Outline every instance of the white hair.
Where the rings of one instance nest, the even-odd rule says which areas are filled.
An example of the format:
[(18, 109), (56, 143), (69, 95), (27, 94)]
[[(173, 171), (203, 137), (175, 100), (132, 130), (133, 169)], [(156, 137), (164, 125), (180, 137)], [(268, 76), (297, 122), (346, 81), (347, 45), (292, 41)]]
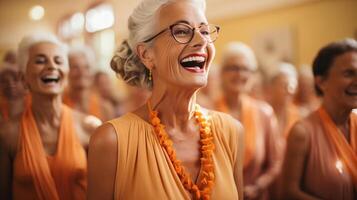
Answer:
[(223, 51), (222, 59), (225, 60), (233, 56), (243, 56), (247, 58), (250, 66), (249, 67), (253, 70), (257, 70), (258, 67), (256, 58), (254, 52), (249, 46), (244, 43), (240, 42), (232, 42), (228, 43)]
[(77, 55), (84, 56), (87, 61), (91, 71), (93, 71), (95, 67), (96, 62), (95, 64), (96, 59), (95, 58), (95, 54), (92, 48), (88, 46), (84, 45), (77, 45), (69, 48), (68, 56), (70, 57), (73, 56)]
[(18, 49), (17, 55), (18, 57), (18, 65), (20, 70), (24, 73), (26, 72), (26, 69), (29, 57), (29, 52), (30, 48), (37, 44), (42, 43), (51, 43), (56, 45), (61, 48), (64, 52), (65, 56), (64, 60), (68, 63), (68, 59), (67, 57), (68, 51), (67, 46), (63, 43), (54, 35), (50, 33), (36, 33), (34, 34), (25, 36), (21, 41), (19, 44)]
[[(163, 6), (175, 2), (183, 0), (143, 0), (134, 10), (128, 20), (129, 36), (127, 40), (124, 40), (115, 54), (111, 62), (111, 68), (124, 79), (125, 82), (131, 85), (136, 86), (147, 86), (151, 87), (152, 82), (148, 79), (149, 75), (148, 71), (137, 55), (136, 49), (138, 44), (152, 37), (155, 33), (155, 26), (157, 22), (157, 11)], [(205, 13), (206, 5), (205, 0), (186, 0), (196, 4), (194, 5)]]

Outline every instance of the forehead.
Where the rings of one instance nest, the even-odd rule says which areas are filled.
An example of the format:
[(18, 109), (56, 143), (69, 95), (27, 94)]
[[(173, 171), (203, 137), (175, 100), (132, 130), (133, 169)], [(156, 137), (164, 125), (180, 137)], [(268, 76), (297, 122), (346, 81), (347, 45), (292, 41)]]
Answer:
[(30, 47), (29, 52), (30, 57), (33, 56), (35, 56), (39, 54), (47, 56), (54, 56), (52, 55), (60, 56), (64, 56), (64, 52), (58, 45), (48, 42), (43, 42), (34, 45)]
[(350, 51), (336, 57), (334, 60), (331, 70), (335, 69), (338, 70), (338, 69), (342, 70), (348, 68), (352, 68), (350, 67), (357, 69), (357, 51)]
[(196, 26), (202, 23), (207, 23), (207, 20), (203, 10), (201, 9), (199, 5), (198, 5), (192, 1), (186, 0), (180, 0), (168, 4), (163, 6), (159, 9), (157, 14), (158, 20), (158, 24), (160, 28), (163, 28), (172, 24), (180, 20), (188, 21), (191, 25)]

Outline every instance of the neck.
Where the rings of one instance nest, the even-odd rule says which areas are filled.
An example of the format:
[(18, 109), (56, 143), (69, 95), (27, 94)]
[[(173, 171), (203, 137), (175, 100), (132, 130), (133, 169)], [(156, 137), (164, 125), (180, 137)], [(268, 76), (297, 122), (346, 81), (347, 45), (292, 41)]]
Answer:
[(350, 114), (352, 110), (353, 109), (344, 109), (338, 108), (335, 104), (327, 103), (325, 100), (322, 104), (326, 111), (329, 115), (334, 123), (339, 127), (344, 127), (348, 125), (348, 122)]
[(88, 103), (88, 98), (90, 91), (90, 89), (88, 88), (81, 88), (83, 89), (75, 90), (73, 89), (69, 90), (69, 93), (70, 99), (78, 105), (82, 105), (83, 106), (87, 101)]
[(158, 89), (154, 87), (152, 91), (152, 95), (150, 103), (152, 110), (159, 111), (159, 116), (163, 124), (168, 128), (177, 128), (184, 131), (189, 127), (189, 123), (192, 123), (192, 119), (194, 112), (196, 101), (196, 94), (198, 90), (194, 89), (190, 90), (178, 88), (171, 88), (159, 86)]
[(32, 94), (32, 110), (37, 121), (40, 122), (45, 122), (50, 124), (54, 126), (56, 126), (59, 124), (62, 110), (62, 98), (60, 95), (52, 96), (48, 96), (36, 94)]
[(240, 111), (241, 107), (241, 103), (240, 98), (243, 94), (240, 92), (230, 92), (226, 91), (225, 94), (225, 101), (227, 106), (229, 110)]
[(290, 99), (286, 99), (282, 101), (283, 100), (279, 100), (275, 101), (275, 100), (270, 101), (271, 106), (273, 107), (274, 111), (277, 116), (284, 115), (287, 111), (289, 104), (292, 103), (292, 99), (288, 98)]

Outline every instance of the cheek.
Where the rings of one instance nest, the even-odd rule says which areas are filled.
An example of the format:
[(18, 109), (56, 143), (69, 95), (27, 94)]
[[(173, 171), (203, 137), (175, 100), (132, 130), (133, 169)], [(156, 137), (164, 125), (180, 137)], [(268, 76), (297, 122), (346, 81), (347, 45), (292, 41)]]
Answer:
[(157, 63), (156, 61), (156, 66), (160, 68), (159, 70), (164, 72), (170, 74), (176, 75), (177, 74), (179, 70), (180, 65), (179, 67), (178, 59), (183, 49), (182, 47), (178, 46), (179, 44), (174, 41), (173, 42), (171, 39), (161, 40), (162, 44), (158, 49), (160, 50), (156, 53), (156, 57), (158, 61)]

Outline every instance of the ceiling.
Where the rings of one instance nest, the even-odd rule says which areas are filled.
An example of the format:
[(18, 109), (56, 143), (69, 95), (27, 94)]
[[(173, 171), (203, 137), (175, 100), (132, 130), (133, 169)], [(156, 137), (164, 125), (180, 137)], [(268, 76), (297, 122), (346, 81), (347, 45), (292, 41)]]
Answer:
[[(98, 3), (98, 0), (0, 0), (0, 25), (1, 29), (0, 34), (0, 49), (9, 48), (14, 48), (20, 39), (24, 35), (34, 31), (54, 31), (57, 23), (60, 19), (73, 13), (79, 11), (84, 11), (92, 5)], [(313, 0), (228, 0), (207, 0), (207, 14), (209, 19), (214, 19), (225, 18), (235, 16), (241, 16), (274, 8), (300, 4), (300, 3)], [(113, 5), (116, 13), (116, 24), (120, 25), (120, 27), (126, 27), (126, 21), (131, 11), (140, 0), (106, 0)], [(29, 9), (36, 4), (42, 5), (46, 11), (44, 19), (37, 21), (31, 21), (28, 16)], [(117, 30), (120, 34), (126, 34), (125, 28)]]

